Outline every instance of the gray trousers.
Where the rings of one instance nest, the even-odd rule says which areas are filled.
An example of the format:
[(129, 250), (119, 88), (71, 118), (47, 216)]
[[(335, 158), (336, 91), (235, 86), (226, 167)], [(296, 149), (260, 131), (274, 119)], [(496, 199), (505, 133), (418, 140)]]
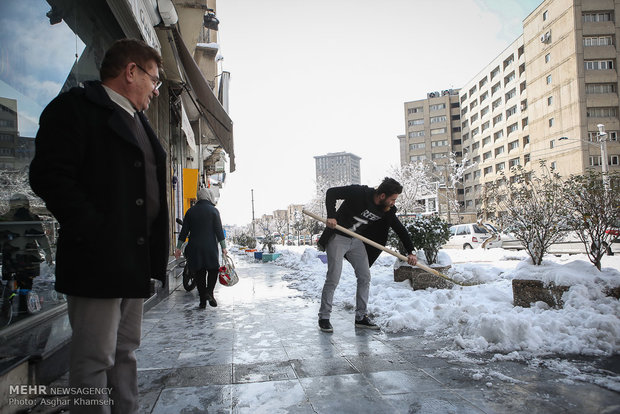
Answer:
[(366, 315), (371, 275), (368, 260), (367, 253), (363, 242), (355, 238), (351, 238), (336, 234), (329, 240), (326, 247), (326, 251), (328, 262), (328, 268), (325, 283), (322, 291), (321, 304), (319, 312), (319, 319), (329, 319), (331, 313), (334, 293), (340, 279), (344, 257), (346, 257), (354, 269), (357, 280), (356, 301), (356, 307), (355, 316), (356, 320), (360, 320)]
[(142, 316), (144, 299), (130, 299), (122, 298), (104, 299), (70, 296), (67, 298), (69, 319), (72, 329), (72, 338), (70, 354), (69, 386), (77, 388), (113, 388), (109, 396), (101, 393), (91, 396), (86, 395), (82, 397), (109, 402), (103, 405), (88, 405), (73, 397), (70, 409), (71, 414), (90, 413), (138, 413), (137, 365), (135, 351), (140, 345)]

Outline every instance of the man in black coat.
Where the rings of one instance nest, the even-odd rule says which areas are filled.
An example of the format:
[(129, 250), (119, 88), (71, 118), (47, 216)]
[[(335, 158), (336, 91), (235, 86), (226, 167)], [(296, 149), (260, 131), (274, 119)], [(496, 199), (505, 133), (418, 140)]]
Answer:
[(189, 234), (189, 240), (184, 252), (187, 261), (186, 265), (194, 275), (200, 299), (199, 308), (205, 309), (207, 300), (212, 307), (217, 307), (217, 302), (214, 296), (214, 289), (217, 282), (219, 267), (219, 256), (218, 243), (221, 247), (223, 254), (228, 254), (219, 212), (215, 206), (216, 202), (214, 192), (207, 188), (203, 188), (198, 191), (198, 202), (186, 212), (178, 239), (175, 257), (179, 257), (181, 253), (180, 248)]
[[(159, 95), (161, 58), (158, 52), (140, 40), (123, 39), (114, 43), (105, 55), (100, 70), (101, 82), (87, 82), (83, 88), (74, 88), (54, 99), (42, 113), (36, 140), (36, 152), (30, 167), (30, 184), (35, 193), (41, 197), (60, 224), (56, 260), (56, 290), (68, 295), (68, 315), (73, 330), (70, 366), (70, 387), (113, 388), (109, 396), (99, 394), (91, 397), (113, 402), (112, 412), (127, 413), (138, 412), (137, 372), (135, 351), (140, 344), (143, 298), (150, 296), (150, 279), (155, 278), (165, 282), (169, 248), (168, 218), (166, 182), (166, 154), (144, 114), (152, 99)], [(78, 413), (91, 407), (79, 405), (71, 408), (71, 413)]]
[[(359, 185), (354, 185), (329, 188), (326, 193), (327, 227), (320, 238), (318, 244), (326, 249), (328, 261), (328, 268), (324, 285), (319, 313), (319, 328), (325, 332), (333, 332), (333, 328), (329, 320), (332, 308), (333, 296), (341, 275), (343, 258), (347, 259), (354, 268), (357, 281), (355, 323), (356, 328), (379, 329), (366, 315), (371, 274), (370, 268), (379, 255), (380, 250), (335, 229), (337, 224), (361, 235), (382, 245), (387, 242), (389, 229), (393, 229), (403, 243), (408, 253), (408, 263), (414, 266), (417, 262), (412, 241), (408, 232), (396, 216), (395, 203), (403, 188), (396, 180), (386, 177), (377, 189)], [(336, 200), (344, 200), (340, 207), (336, 211)]]

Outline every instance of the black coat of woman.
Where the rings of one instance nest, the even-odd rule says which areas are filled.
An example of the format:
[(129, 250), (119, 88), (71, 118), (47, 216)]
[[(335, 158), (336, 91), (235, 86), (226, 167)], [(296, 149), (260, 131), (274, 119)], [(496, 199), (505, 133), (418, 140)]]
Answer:
[[(211, 190), (207, 189), (201, 189), (198, 195), (199, 201), (186, 212), (178, 239), (180, 245), (189, 234), (189, 240), (184, 252), (188, 265), (190, 270), (195, 271), (202, 269), (215, 269), (219, 268), (218, 246), (224, 239), (224, 235), (219, 212), (213, 202), (213, 194)], [(221, 247), (225, 248), (225, 244)]]

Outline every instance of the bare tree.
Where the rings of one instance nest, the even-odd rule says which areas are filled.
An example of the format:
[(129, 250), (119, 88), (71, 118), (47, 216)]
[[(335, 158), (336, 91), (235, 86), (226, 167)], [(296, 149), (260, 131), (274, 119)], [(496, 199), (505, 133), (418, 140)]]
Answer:
[(282, 245), (286, 244), (285, 243), (286, 235), (288, 228), (288, 220), (286, 216), (280, 215), (274, 215), (274, 218), (272, 222), (273, 227), (277, 233), (279, 233), (281, 237)]
[(566, 180), (565, 185), (566, 198), (571, 214), (567, 216), (569, 224), (585, 247), (589, 260), (601, 271), (601, 260), (606, 251), (611, 254), (611, 244), (613, 236), (609, 230), (620, 225), (620, 174), (616, 173), (609, 174), (609, 188), (603, 183), (603, 173), (589, 169), (582, 175), (573, 175)]
[(524, 245), (525, 249), (535, 265), (541, 265), (544, 255), (552, 244), (562, 240), (567, 226), (566, 222), (568, 211), (564, 197), (563, 182), (559, 174), (552, 169), (548, 169), (544, 160), (540, 160), (540, 177), (533, 172), (526, 171), (520, 166), (511, 170), (513, 174), (509, 181), (504, 177), (497, 181), (490, 187), (489, 208), (497, 212), (497, 219), (502, 227), (514, 233), (515, 237)]
[(0, 169), (0, 213), (6, 212), (9, 208), (8, 203), (12, 195), (18, 193), (25, 194), (28, 198), (32, 207), (44, 207), (43, 201), (38, 197), (34, 193), (30, 187), (29, 182), (27, 169), (17, 170), (10, 170)]
[(434, 188), (431, 183), (430, 172), (430, 166), (423, 162), (411, 162), (402, 166), (392, 166), (390, 170), (389, 174), (403, 186), (403, 191), (397, 200), (396, 206), (401, 214), (405, 215), (424, 211), (424, 207), (420, 200), (425, 195), (431, 192), (431, 188)]

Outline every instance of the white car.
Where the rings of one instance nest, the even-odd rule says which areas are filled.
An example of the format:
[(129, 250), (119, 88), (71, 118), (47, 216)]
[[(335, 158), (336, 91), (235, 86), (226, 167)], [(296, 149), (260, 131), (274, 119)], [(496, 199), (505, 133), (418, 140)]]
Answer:
[(489, 248), (515, 249), (519, 250), (524, 248), (523, 244), (515, 238), (513, 234), (505, 232), (500, 231), (493, 225), (489, 223), (484, 223), (483, 226), (490, 230), (492, 237), (485, 243), (483, 247), (488, 249)]
[(461, 224), (452, 226), (449, 228), (451, 235), (448, 242), (443, 247), (453, 248), (472, 249), (472, 248), (481, 247), (484, 241), (491, 237), (492, 234), (483, 226), (476, 223), (471, 223), (467, 224)]

